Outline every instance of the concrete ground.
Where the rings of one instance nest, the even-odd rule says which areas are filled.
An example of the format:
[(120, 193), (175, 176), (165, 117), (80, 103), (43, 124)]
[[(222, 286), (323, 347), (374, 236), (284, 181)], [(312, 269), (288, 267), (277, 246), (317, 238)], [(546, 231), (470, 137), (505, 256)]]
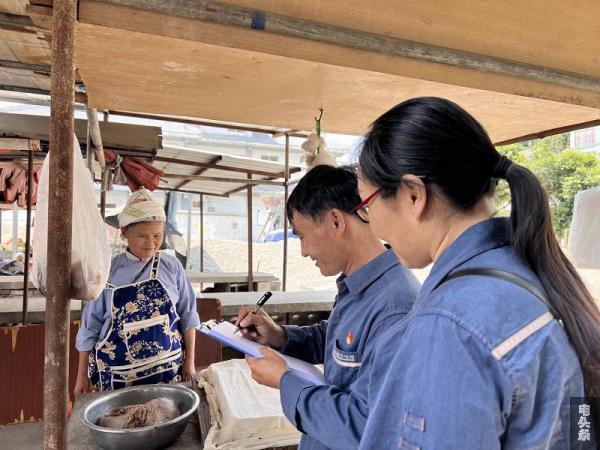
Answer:
[(41, 449), (43, 442), (43, 421), (19, 424), (15, 424), (3, 426), (0, 426), (0, 447), (4, 450), (18, 450)]

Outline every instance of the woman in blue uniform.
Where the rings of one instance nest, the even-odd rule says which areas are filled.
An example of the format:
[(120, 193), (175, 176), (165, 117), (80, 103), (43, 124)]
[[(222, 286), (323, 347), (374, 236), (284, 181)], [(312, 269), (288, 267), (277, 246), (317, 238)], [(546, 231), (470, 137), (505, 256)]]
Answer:
[[(363, 449), (556, 449), (579, 448), (569, 446), (570, 399), (577, 397), (600, 397), (600, 313), (585, 285), (561, 250), (553, 232), (547, 196), (537, 178), (530, 171), (499, 154), (481, 125), (458, 105), (440, 98), (415, 98), (396, 106), (375, 120), (365, 138), (359, 161), (359, 188), (361, 197), (367, 202), (372, 232), (391, 244), (405, 266), (416, 269), (434, 263), (409, 316), (389, 329), (377, 344), (369, 385), (369, 416), (361, 442)], [(511, 218), (495, 218), (494, 191), (499, 178), (507, 181), (512, 196)], [(600, 419), (587, 416), (571, 438), (593, 449), (593, 436), (586, 432)]]
[(131, 195), (119, 218), (119, 225), (127, 242), (127, 251), (115, 257), (112, 262), (108, 285), (99, 298), (87, 304), (83, 312), (82, 319), (76, 342), (80, 355), (75, 395), (93, 389), (110, 390), (138, 384), (165, 383), (191, 379), (195, 373), (194, 362), (195, 327), (199, 323), (194, 290), (185, 275), (184, 269), (175, 257), (159, 252), (163, 240), (165, 215), (162, 205), (153, 199), (149, 191), (142, 188)]

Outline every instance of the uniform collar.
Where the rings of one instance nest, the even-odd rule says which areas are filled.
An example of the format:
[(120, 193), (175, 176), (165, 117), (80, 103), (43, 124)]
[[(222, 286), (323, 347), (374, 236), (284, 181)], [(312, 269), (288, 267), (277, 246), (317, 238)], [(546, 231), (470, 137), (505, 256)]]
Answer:
[(495, 248), (506, 246), (512, 244), (512, 229), (509, 219), (505, 218), (493, 218), (473, 225), (463, 232), (444, 252), (438, 259), (433, 266), (428, 277), (423, 284), (420, 293), (420, 297), (425, 297), (431, 293), (446, 277), (458, 267), (467, 261), (485, 252)]
[(399, 263), (398, 257), (393, 250), (388, 249), (359, 268), (349, 276), (343, 274), (337, 279), (338, 289), (340, 293), (345, 285), (351, 295), (357, 296), (372, 284), (388, 270)]
[(139, 258), (129, 251), (129, 248), (127, 248), (125, 252), (126, 257), (130, 260), (137, 262), (145, 262), (152, 258), (152, 257), (145, 259), (141, 259)]

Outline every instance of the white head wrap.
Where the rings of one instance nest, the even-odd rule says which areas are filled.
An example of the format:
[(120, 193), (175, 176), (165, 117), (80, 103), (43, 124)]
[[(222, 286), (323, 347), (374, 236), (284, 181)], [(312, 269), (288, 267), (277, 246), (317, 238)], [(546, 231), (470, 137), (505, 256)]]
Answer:
[(149, 191), (142, 187), (131, 195), (126, 204), (123, 210), (118, 217), (120, 228), (124, 228), (130, 225), (137, 223), (154, 221), (165, 222), (166, 218), (165, 212), (163, 206), (157, 201), (153, 197)]

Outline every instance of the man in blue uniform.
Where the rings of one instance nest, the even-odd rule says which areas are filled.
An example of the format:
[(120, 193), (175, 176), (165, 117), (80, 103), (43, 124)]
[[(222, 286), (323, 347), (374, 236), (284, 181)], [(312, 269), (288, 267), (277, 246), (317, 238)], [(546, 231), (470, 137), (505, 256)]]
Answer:
[(410, 311), (420, 285), (412, 274), (401, 266), (395, 253), (384, 246), (372, 233), (368, 224), (368, 211), (363, 209), (358, 195), (356, 174), (349, 168), (338, 168), (322, 165), (314, 168), (302, 178), (288, 200), (287, 214), (295, 232), (301, 240), (302, 255), (311, 258), (324, 276), (340, 275), (337, 280), (338, 294), (329, 320), (310, 326), (278, 326), (263, 312), (248, 315), (251, 308), (242, 309), (237, 318), (244, 335), (287, 354), (314, 364), (323, 363), (326, 385), (316, 386), (288, 370), (285, 361), (273, 351), (263, 349), (264, 358), (248, 358), (254, 379), (263, 384), (279, 388), (282, 407), (287, 418), (302, 432), (301, 449), (357, 449), (368, 414), (367, 393), (372, 350), (381, 333), (400, 320)]
[(112, 260), (108, 286), (97, 299), (86, 304), (76, 342), (76, 346), (80, 353), (75, 394), (86, 392), (93, 387), (99, 390), (111, 390), (137, 384), (166, 383), (193, 378), (195, 372), (194, 363), (195, 326), (199, 325), (195, 294), (179, 261), (173, 256), (159, 252), (164, 233), (165, 214), (161, 204), (154, 200), (149, 192), (143, 188), (132, 194), (119, 217), (119, 224), (128, 245), (126, 252), (118, 255)]

